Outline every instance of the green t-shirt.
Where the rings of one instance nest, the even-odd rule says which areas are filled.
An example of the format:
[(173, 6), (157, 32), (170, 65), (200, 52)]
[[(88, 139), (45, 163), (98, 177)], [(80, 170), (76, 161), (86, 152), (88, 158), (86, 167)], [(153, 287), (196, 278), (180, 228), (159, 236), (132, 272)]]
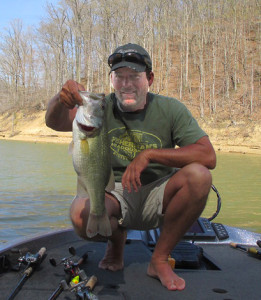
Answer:
[[(154, 148), (175, 148), (176, 145), (181, 147), (195, 142), (206, 134), (200, 127), (189, 111), (186, 106), (174, 98), (166, 97), (158, 95), (152, 93), (148, 93), (148, 100), (145, 109), (138, 112), (121, 112), (116, 103), (116, 98), (114, 93), (106, 95), (107, 105), (107, 114), (108, 132), (110, 141), (110, 145), (112, 157), (112, 166), (116, 182), (120, 182), (125, 169), (138, 153), (145, 149)], [(174, 170), (173, 168), (151, 162), (148, 167), (141, 173), (141, 180), (142, 184), (147, 184), (165, 176)]]

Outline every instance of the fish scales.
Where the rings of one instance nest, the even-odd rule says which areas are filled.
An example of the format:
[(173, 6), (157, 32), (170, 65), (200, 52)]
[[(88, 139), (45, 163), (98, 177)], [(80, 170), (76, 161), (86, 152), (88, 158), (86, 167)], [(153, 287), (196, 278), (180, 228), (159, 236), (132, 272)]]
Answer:
[(72, 152), (74, 168), (78, 176), (77, 189), (77, 197), (90, 198), (90, 212), (86, 231), (87, 237), (92, 237), (98, 234), (105, 236), (111, 236), (111, 227), (105, 206), (105, 189), (110, 180), (110, 187), (107, 189), (113, 189), (114, 179), (112, 173), (110, 161), (110, 150), (104, 109), (102, 109), (101, 101), (105, 101), (103, 97), (95, 100), (96, 94), (80, 92), (83, 99), (83, 106), (79, 106), (73, 125), (73, 146)]

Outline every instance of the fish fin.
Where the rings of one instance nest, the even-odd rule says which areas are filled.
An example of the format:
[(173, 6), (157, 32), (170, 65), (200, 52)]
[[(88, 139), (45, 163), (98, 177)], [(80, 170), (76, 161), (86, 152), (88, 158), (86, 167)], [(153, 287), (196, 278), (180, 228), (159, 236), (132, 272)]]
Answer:
[(110, 221), (108, 216), (106, 212), (101, 216), (98, 216), (91, 213), (90, 213), (86, 230), (87, 237), (91, 238), (99, 234), (103, 236), (111, 236), (112, 234)]
[(112, 168), (111, 171), (111, 172), (110, 176), (109, 181), (105, 189), (108, 193), (109, 192), (115, 189), (115, 180)]
[(87, 190), (80, 176), (79, 178), (78, 176), (77, 181), (77, 195), (82, 198), (89, 198), (89, 195)]
[(89, 145), (87, 139), (82, 139), (80, 142), (80, 147), (81, 151), (83, 154), (84, 155), (88, 155), (89, 153)]
[(74, 144), (73, 139), (69, 145), (68, 150), (68, 152), (71, 156), (73, 153)]

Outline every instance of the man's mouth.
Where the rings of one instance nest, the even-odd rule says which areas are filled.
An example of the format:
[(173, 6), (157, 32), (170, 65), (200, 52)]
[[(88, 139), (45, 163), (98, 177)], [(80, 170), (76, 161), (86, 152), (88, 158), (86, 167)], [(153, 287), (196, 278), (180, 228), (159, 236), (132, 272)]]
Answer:
[(122, 99), (123, 99), (125, 103), (130, 104), (136, 101), (136, 94), (132, 92), (126, 93), (128, 92), (123, 92), (122, 95)]
[(135, 97), (136, 93), (135, 95), (135, 92), (122, 92), (121, 94), (126, 97), (128, 98), (129, 97)]

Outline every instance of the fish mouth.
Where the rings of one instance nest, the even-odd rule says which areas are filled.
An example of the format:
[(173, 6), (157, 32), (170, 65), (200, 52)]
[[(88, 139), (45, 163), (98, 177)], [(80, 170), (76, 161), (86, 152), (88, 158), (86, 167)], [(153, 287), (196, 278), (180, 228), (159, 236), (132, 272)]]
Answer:
[(78, 122), (77, 123), (80, 129), (81, 130), (89, 134), (93, 133), (96, 129), (97, 131), (97, 127), (90, 126), (84, 125)]

